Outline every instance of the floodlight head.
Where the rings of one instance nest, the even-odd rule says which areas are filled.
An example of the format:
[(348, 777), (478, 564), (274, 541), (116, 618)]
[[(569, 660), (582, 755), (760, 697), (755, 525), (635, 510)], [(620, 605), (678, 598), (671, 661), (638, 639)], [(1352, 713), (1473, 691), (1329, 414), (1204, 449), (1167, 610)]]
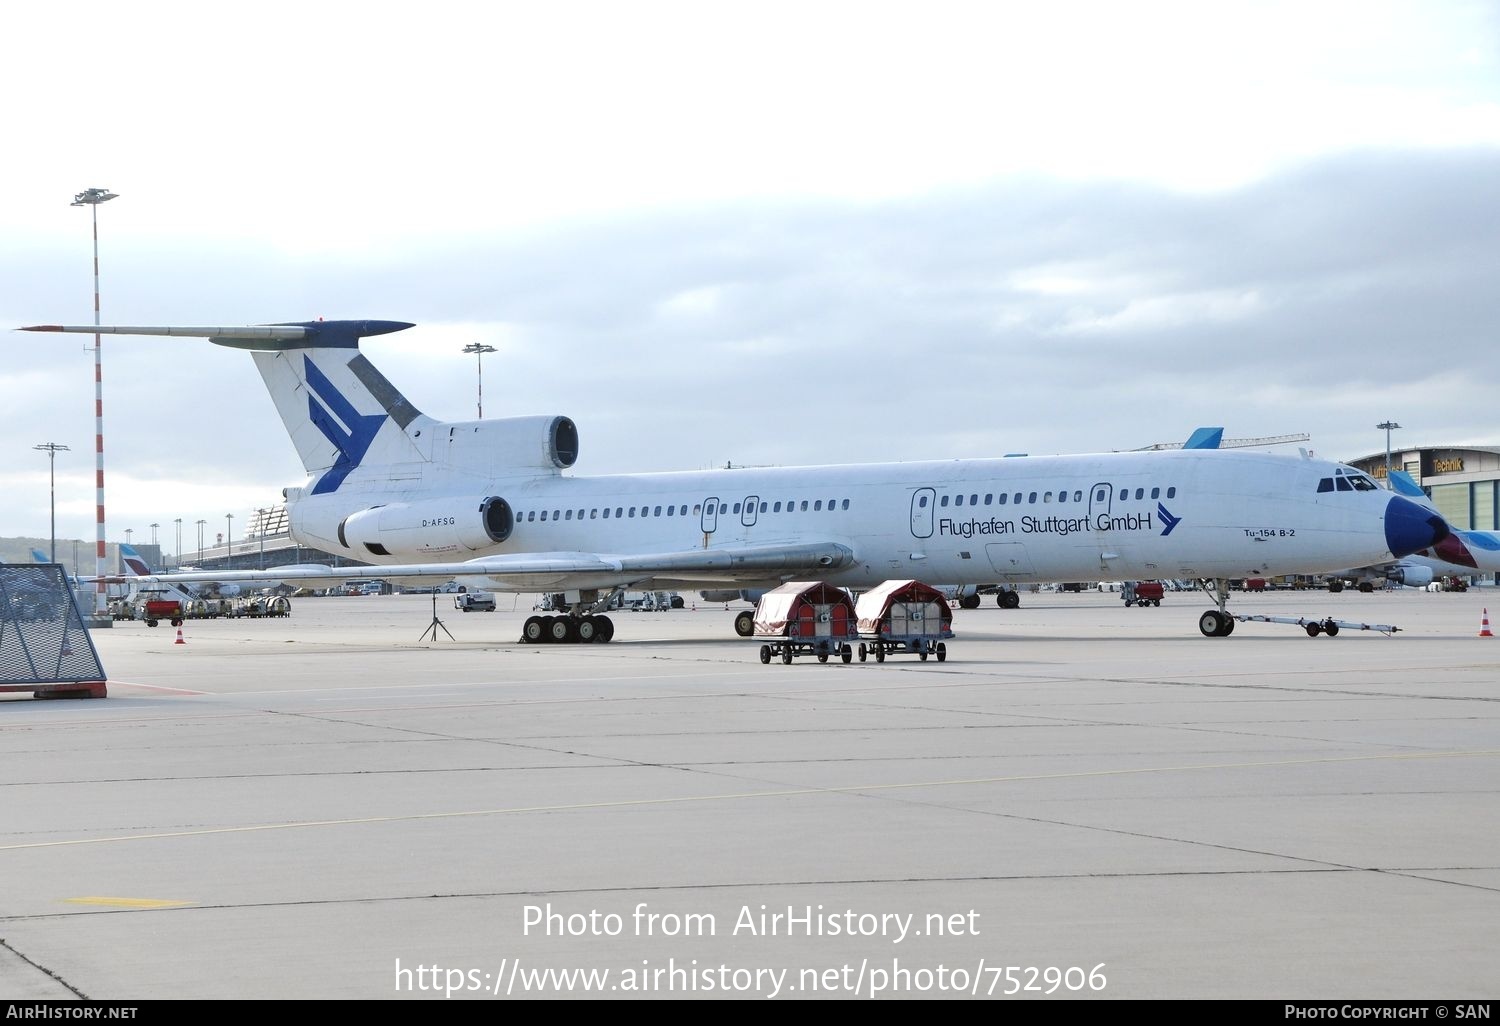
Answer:
[(118, 194), (114, 194), (106, 189), (98, 188), (90, 188), (75, 195), (72, 206), (96, 205), (117, 198)]

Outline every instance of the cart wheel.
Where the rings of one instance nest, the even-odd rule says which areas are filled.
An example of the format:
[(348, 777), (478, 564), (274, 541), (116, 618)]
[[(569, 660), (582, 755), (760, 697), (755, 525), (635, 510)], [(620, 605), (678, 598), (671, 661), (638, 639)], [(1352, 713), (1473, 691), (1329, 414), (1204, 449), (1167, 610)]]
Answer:
[(945, 662), (947, 652), (945, 643), (941, 642), (938, 642), (935, 647), (936, 658), (938, 662)]
[(927, 661), (928, 657), (928, 651), (924, 648), (919, 651), (919, 659), (922, 661)]
[(884, 647), (881, 643), (877, 643), (874, 650), (877, 663), (884, 663), (886, 656), (886, 652)]
[(1305, 625), (1305, 629), (1309, 637), (1317, 637), (1321, 632), (1322, 628), (1319, 623), (1313, 622)]
[(769, 645), (763, 644), (760, 649), (760, 660), (763, 664), (767, 664), (771, 661), (772, 653)]
[(821, 652), (817, 654), (817, 662), (827, 664), (830, 655), (826, 652)]
[(841, 659), (844, 664), (849, 664), (852, 660), (852, 649), (850, 645), (845, 642), (841, 647)]
[(1330, 619), (1324, 622), (1323, 627), (1324, 631), (1329, 637), (1333, 637), (1337, 635), (1339, 631), (1339, 624), (1331, 619)]
[(861, 642), (858, 647), (858, 655), (859, 661), (864, 662), (867, 660), (868, 649), (865, 643)]
[(793, 659), (793, 654), (791, 649), (789, 646), (783, 648), (781, 652), (781, 659), (784, 664), (790, 664)]

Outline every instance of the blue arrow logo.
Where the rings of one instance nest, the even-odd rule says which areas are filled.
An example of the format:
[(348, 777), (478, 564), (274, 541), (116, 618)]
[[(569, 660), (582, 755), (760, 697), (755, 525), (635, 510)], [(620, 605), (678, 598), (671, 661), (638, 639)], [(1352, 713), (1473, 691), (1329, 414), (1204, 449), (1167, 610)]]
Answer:
[[(360, 465), (385, 420), (386, 414), (361, 415), (309, 358), (304, 354), (305, 376), (311, 393), (308, 398), (310, 420), (336, 449), (338, 456), (331, 468), (322, 475), (312, 490), (313, 495), (335, 491), (349, 474)], [(326, 406), (320, 404), (316, 399), (321, 399)]]
[(1157, 511), (1165, 526), (1160, 535), (1164, 537), (1170, 534), (1175, 527), (1181, 522), (1181, 518), (1173, 515), (1159, 501)]

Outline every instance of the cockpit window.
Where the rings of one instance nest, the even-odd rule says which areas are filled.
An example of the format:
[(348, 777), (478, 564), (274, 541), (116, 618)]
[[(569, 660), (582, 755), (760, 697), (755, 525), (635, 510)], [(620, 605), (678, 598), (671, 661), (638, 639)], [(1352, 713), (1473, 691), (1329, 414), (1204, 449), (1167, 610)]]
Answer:
[(1352, 469), (1336, 469), (1334, 477), (1320, 479), (1317, 492), (1346, 491), (1376, 491), (1380, 490), (1379, 486), (1367, 475)]

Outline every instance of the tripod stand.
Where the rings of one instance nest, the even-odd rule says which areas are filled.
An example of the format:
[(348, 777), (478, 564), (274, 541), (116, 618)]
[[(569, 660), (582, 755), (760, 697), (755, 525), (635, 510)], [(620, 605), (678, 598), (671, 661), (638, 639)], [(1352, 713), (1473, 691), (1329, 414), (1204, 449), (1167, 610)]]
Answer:
[(424, 640), (431, 634), (431, 640), (435, 642), (438, 640), (437, 632), (440, 627), (445, 635), (446, 633), (450, 640), (456, 640), (446, 627), (438, 616), (436, 610), (436, 590), (432, 594), (432, 620), (418, 640)]

